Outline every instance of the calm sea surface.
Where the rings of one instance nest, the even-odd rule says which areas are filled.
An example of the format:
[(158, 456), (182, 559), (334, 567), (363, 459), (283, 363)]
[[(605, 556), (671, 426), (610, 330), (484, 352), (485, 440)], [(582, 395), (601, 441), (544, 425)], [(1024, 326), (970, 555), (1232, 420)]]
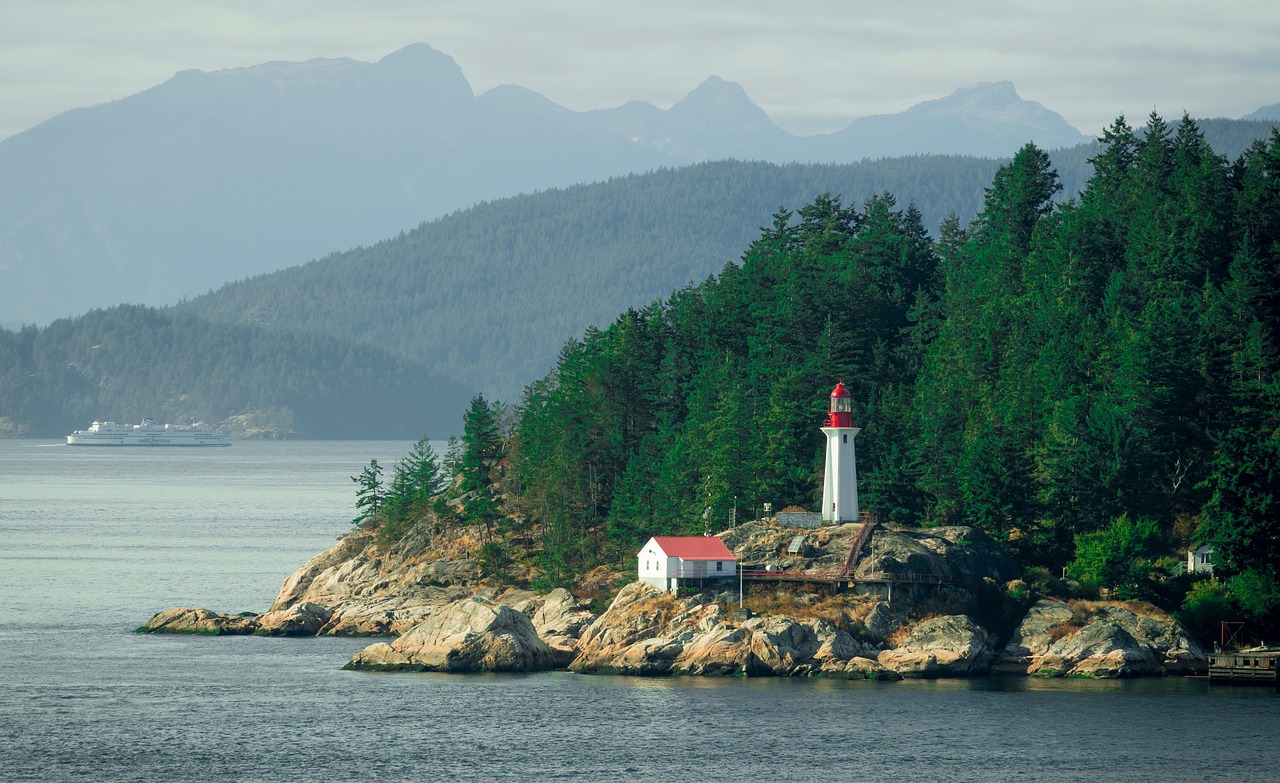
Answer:
[(382, 675), (341, 671), (341, 665), (369, 640), (139, 636), (130, 632), (159, 609), (196, 605), (222, 611), (265, 610), (287, 574), (350, 527), (355, 475), (373, 457), (388, 466), (410, 449), (409, 442), (239, 442), (227, 449), (72, 449), (50, 441), (0, 441), (0, 781), (394, 781), (499, 780), (1072, 781), (1280, 781), (1275, 739), (1280, 728), (1280, 697), (1266, 689), (1210, 687), (1203, 681), (1049, 682), (1014, 678), (904, 683), (586, 677), (562, 672), (519, 676)]

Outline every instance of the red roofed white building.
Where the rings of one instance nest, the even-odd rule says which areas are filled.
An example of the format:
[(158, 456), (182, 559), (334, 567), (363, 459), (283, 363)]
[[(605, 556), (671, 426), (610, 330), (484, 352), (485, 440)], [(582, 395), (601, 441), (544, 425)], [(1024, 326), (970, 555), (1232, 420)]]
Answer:
[(704, 536), (657, 536), (650, 539), (638, 555), (638, 573), (640, 581), (646, 582), (666, 591), (676, 592), (680, 585), (692, 581), (700, 583), (704, 580), (736, 576), (736, 560), (733, 554), (719, 538)]

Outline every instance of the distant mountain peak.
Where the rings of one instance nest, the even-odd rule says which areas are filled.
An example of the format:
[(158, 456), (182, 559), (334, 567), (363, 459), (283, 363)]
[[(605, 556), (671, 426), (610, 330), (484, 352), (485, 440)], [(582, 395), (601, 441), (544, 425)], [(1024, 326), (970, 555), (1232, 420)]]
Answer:
[(670, 110), (675, 110), (680, 107), (698, 107), (714, 105), (723, 107), (727, 105), (748, 106), (758, 110), (752, 102), (743, 88), (738, 83), (724, 80), (712, 74), (682, 99), (672, 106)]
[(1090, 140), (1061, 116), (1038, 103), (1021, 98), (1011, 80), (978, 83), (957, 89), (945, 97), (920, 102), (897, 114), (869, 116), (856, 120), (844, 130), (830, 136), (829, 155), (836, 159), (855, 157), (884, 157), (925, 152), (944, 154), (975, 154), (994, 157), (1011, 155), (1026, 142), (1032, 141), (1047, 149), (1070, 146)]
[(753, 103), (743, 88), (738, 83), (724, 80), (717, 76), (711, 75), (668, 110), (672, 118), (699, 118), (701, 122), (724, 127), (735, 126), (757, 133), (766, 126), (772, 127), (772, 123), (763, 109)]
[(387, 75), (387, 84), (405, 89), (405, 97), (411, 96), (421, 101), (440, 102), (444, 105), (469, 102), (474, 97), (474, 93), (462, 70), (452, 57), (424, 43), (413, 43), (385, 56), (374, 65), (374, 69)]
[(257, 83), (269, 85), (281, 90), (298, 90), (323, 89), (346, 84), (382, 82), (393, 88), (406, 88), (411, 93), (426, 93), (433, 97), (473, 98), (470, 85), (454, 59), (424, 43), (413, 43), (389, 54), (372, 64), (345, 58), (315, 58), (304, 61), (273, 61), (251, 66), (218, 70), (209, 72), (191, 69), (181, 71), (164, 84), (172, 87), (201, 83), (226, 84)]
[(428, 44), (419, 42), (410, 44), (386, 55), (377, 62), (377, 66), (424, 72), (456, 72), (460, 77), (463, 72), (452, 57), (435, 49)]
[(922, 102), (911, 107), (903, 113), (920, 112), (949, 112), (996, 111), (1003, 115), (1012, 113), (1024, 116), (1048, 114), (1061, 118), (1037, 102), (1026, 100), (1019, 95), (1013, 82), (1012, 81), (985, 82), (967, 87), (958, 88), (945, 97)]
[(966, 93), (979, 94), (996, 97), (1004, 97), (1011, 100), (1021, 100), (1013, 82), (1009, 80), (1001, 80), (990, 82), (981, 82), (972, 86), (959, 88), (952, 93), (953, 95)]

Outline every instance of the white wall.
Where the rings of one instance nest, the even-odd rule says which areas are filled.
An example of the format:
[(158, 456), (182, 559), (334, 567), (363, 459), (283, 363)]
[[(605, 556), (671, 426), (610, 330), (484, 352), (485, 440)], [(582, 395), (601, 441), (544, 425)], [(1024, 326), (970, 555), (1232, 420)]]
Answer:
[[(673, 588), (672, 579), (693, 579), (727, 577), (736, 576), (736, 562), (732, 560), (718, 561), (683, 561), (677, 557), (668, 557), (652, 539), (640, 552), (637, 557), (637, 572), (639, 581), (646, 582), (665, 591)], [(716, 562), (721, 562), (721, 570), (716, 570)]]

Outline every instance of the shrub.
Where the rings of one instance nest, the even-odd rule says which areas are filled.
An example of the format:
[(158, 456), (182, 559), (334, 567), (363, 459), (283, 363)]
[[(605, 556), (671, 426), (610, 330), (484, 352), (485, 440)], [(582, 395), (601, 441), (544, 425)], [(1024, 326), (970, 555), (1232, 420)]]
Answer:
[(1029, 589), (1041, 595), (1050, 595), (1054, 593), (1054, 583), (1057, 581), (1046, 567), (1032, 566), (1024, 569), (1022, 579)]
[(511, 564), (511, 560), (503, 546), (494, 540), (485, 543), (480, 547), (479, 558), (482, 564), (483, 571), (486, 575), (494, 577), (504, 577)]
[(1148, 598), (1152, 593), (1151, 579), (1152, 557), (1160, 552), (1163, 542), (1158, 526), (1150, 519), (1131, 520), (1126, 514), (1119, 517), (1103, 530), (1076, 536), (1076, 555), (1067, 569), (1070, 576), (1086, 584), (1112, 588), (1118, 598)]
[(1182, 607), (1175, 614), (1176, 619), (1195, 637), (1203, 643), (1208, 643), (1218, 638), (1221, 622), (1237, 616), (1237, 610), (1229, 590), (1224, 584), (1206, 580), (1195, 583), (1184, 600)]
[(1246, 618), (1260, 625), (1267, 625), (1280, 609), (1280, 585), (1265, 574), (1253, 569), (1248, 569), (1232, 577), (1227, 584), (1228, 591)]

